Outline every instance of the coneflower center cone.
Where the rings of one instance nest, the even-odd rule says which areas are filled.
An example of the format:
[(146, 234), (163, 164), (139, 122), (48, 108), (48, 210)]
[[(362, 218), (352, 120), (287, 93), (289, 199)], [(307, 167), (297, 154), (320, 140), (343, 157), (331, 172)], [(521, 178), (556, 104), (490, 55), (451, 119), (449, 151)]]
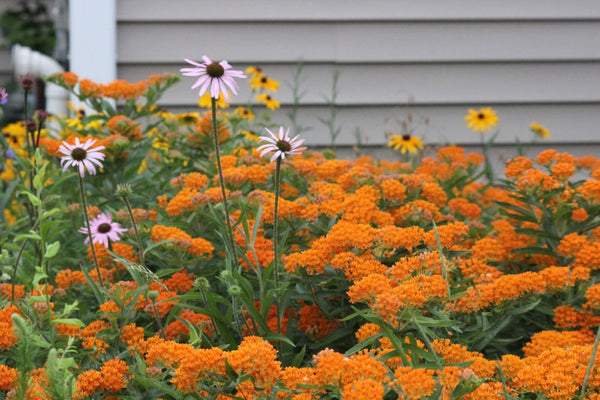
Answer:
[(87, 155), (87, 151), (84, 149), (78, 147), (74, 149), (73, 149), (71, 153), (71, 157), (75, 160), (77, 161), (81, 161), (85, 160)]
[(288, 141), (284, 140), (278, 140), (276, 144), (277, 148), (283, 152), (287, 152), (291, 151), (291, 145)]
[(110, 224), (108, 223), (102, 223), (97, 228), (99, 233), (106, 233), (110, 232), (112, 228)]
[(224, 68), (218, 63), (213, 63), (208, 65), (207, 64), (206, 70), (207, 74), (212, 77), (215, 78), (219, 78), (223, 76), (225, 72)]
[(411, 135), (407, 134), (406, 134), (402, 136), (403, 141), (409, 141), (411, 139)]

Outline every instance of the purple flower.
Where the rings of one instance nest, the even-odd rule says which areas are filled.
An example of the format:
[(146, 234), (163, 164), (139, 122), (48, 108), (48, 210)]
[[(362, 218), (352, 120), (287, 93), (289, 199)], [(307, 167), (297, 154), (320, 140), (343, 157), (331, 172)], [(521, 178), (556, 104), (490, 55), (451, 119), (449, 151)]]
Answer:
[[(120, 224), (112, 221), (112, 216), (110, 212), (101, 214), (90, 222), (90, 226), (93, 243), (102, 243), (107, 249), (109, 246), (109, 240), (115, 242), (120, 240), (119, 235), (127, 231), (127, 229), (123, 228)], [(88, 234), (87, 227), (83, 227), (79, 229), (80, 233)], [(89, 236), (85, 241), (86, 244), (89, 243)]]
[(6, 158), (11, 159), (15, 159), (15, 155), (14, 151), (10, 148), (9, 147), (6, 151)]
[(294, 138), (290, 139), (289, 132), (289, 127), (285, 133), (282, 125), (279, 129), (278, 135), (276, 135), (266, 128), (265, 128), (271, 137), (263, 136), (259, 137), (260, 141), (267, 143), (258, 147), (256, 151), (261, 151), (260, 155), (261, 157), (270, 152), (274, 152), (270, 160), (271, 163), (278, 158), (285, 159), (286, 156), (301, 154), (307, 148), (302, 146), (304, 140), (299, 138), (298, 134)]
[(61, 165), (64, 172), (71, 166), (78, 167), (80, 176), (83, 177), (85, 173), (86, 168), (91, 175), (96, 174), (95, 164), (101, 168), (103, 167), (101, 160), (104, 160), (105, 155), (100, 151), (106, 147), (102, 146), (92, 147), (97, 141), (93, 139), (89, 139), (84, 143), (80, 143), (79, 138), (75, 138), (75, 144), (73, 145), (63, 141), (58, 150), (60, 152), (65, 155), (61, 157)]
[(195, 66), (191, 68), (183, 68), (180, 70), (184, 76), (197, 76), (198, 78), (191, 88), (195, 89), (200, 86), (199, 96), (201, 96), (210, 88), (211, 97), (215, 99), (219, 99), (219, 93), (223, 94), (225, 101), (229, 101), (227, 87), (236, 95), (238, 86), (234, 78), (246, 78), (242, 71), (232, 70), (228, 62), (224, 60), (218, 63), (212, 61), (206, 56), (202, 56), (204, 63), (198, 63), (185, 58), (185, 61)]
[(6, 104), (8, 100), (8, 95), (4, 87), (0, 87), (0, 104)]

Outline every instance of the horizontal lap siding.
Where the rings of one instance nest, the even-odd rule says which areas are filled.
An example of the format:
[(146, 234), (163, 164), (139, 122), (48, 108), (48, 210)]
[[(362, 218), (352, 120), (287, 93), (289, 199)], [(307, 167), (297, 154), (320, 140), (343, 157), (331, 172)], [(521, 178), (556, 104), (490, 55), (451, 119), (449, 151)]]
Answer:
[[(527, 127), (531, 121), (540, 121), (551, 129), (553, 143), (583, 143), (600, 141), (600, 22), (600, 2), (590, 0), (570, 2), (543, 0), (529, 2), (515, 1), (491, 2), (483, 8), (479, 0), (417, 2), (398, 0), (363, 2), (333, 1), (272, 2), (265, 0), (228, 2), (229, 6), (203, 8), (200, 2), (189, 0), (157, 0), (150, 5), (140, 0), (118, 1), (118, 77), (135, 81), (157, 72), (176, 72), (184, 65), (183, 58), (200, 59), (202, 54), (227, 59), (238, 69), (259, 64), (268, 75), (282, 82), (276, 97), (285, 109), (275, 113), (274, 122), (288, 124), (285, 111), (292, 103), (291, 92), (286, 83), (291, 81), (299, 59), (304, 61), (304, 95), (299, 112), (301, 124), (313, 128), (306, 134), (309, 144), (324, 145), (328, 143), (328, 133), (316, 117), (327, 115), (328, 109), (324, 97), (330, 96), (333, 73), (339, 71), (338, 120), (343, 129), (338, 144), (353, 145), (357, 127), (372, 146), (386, 143), (385, 132), (399, 129), (394, 120), (411, 111), (417, 117), (430, 119), (427, 129), (416, 132), (430, 142), (477, 143), (480, 138), (466, 129), (462, 118), (469, 107), (492, 106), (498, 111), (502, 123), (498, 142), (511, 143), (519, 136), (523, 142), (531, 137)], [(189, 89), (194, 79), (185, 77), (161, 100), (161, 105), (171, 110), (192, 110), (198, 97)], [(245, 103), (250, 93), (243, 82), (241, 92), (236, 101)]]

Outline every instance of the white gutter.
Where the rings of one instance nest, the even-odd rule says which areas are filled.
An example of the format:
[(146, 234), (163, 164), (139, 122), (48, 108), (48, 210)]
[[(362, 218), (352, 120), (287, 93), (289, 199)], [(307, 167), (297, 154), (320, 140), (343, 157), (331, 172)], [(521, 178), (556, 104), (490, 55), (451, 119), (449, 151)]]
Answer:
[[(117, 16), (116, 0), (71, 0), (68, 7), (69, 15), (69, 68), (82, 79), (86, 78), (98, 83), (106, 84), (116, 79), (117, 71)], [(79, 103), (76, 98), (71, 98), (73, 104), (78, 107), (84, 105)], [(90, 108), (86, 107), (86, 111), (91, 112)]]
[[(55, 60), (48, 56), (33, 50), (31, 48), (18, 45), (12, 46), (12, 60), (15, 77), (18, 79), (23, 76), (28, 74), (36, 78), (42, 78), (57, 73), (64, 72), (64, 68)], [(68, 111), (67, 103), (69, 96), (68, 91), (52, 83), (46, 83), (46, 111), (55, 115), (66, 115)]]

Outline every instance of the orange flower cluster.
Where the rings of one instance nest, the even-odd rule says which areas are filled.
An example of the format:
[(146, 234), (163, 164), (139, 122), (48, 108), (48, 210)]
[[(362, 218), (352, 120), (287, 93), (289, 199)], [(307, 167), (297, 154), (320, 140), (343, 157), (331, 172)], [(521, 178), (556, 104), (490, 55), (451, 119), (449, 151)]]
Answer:
[(152, 229), (151, 237), (156, 243), (165, 240), (171, 240), (174, 246), (178, 248), (184, 249), (191, 254), (197, 256), (212, 256), (213, 251), (214, 249), (211, 243), (202, 238), (193, 238), (185, 232), (175, 227), (170, 227), (162, 225), (155, 225)]
[(74, 399), (83, 399), (94, 394), (98, 391), (104, 391), (114, 393), (126, 388), (128, 382), (129, 368), (123, 360), (117, 359), (113, 359), (104, 363), (99, 371), (93, 370), (89, 370), (82, 373), (77, 379)]

